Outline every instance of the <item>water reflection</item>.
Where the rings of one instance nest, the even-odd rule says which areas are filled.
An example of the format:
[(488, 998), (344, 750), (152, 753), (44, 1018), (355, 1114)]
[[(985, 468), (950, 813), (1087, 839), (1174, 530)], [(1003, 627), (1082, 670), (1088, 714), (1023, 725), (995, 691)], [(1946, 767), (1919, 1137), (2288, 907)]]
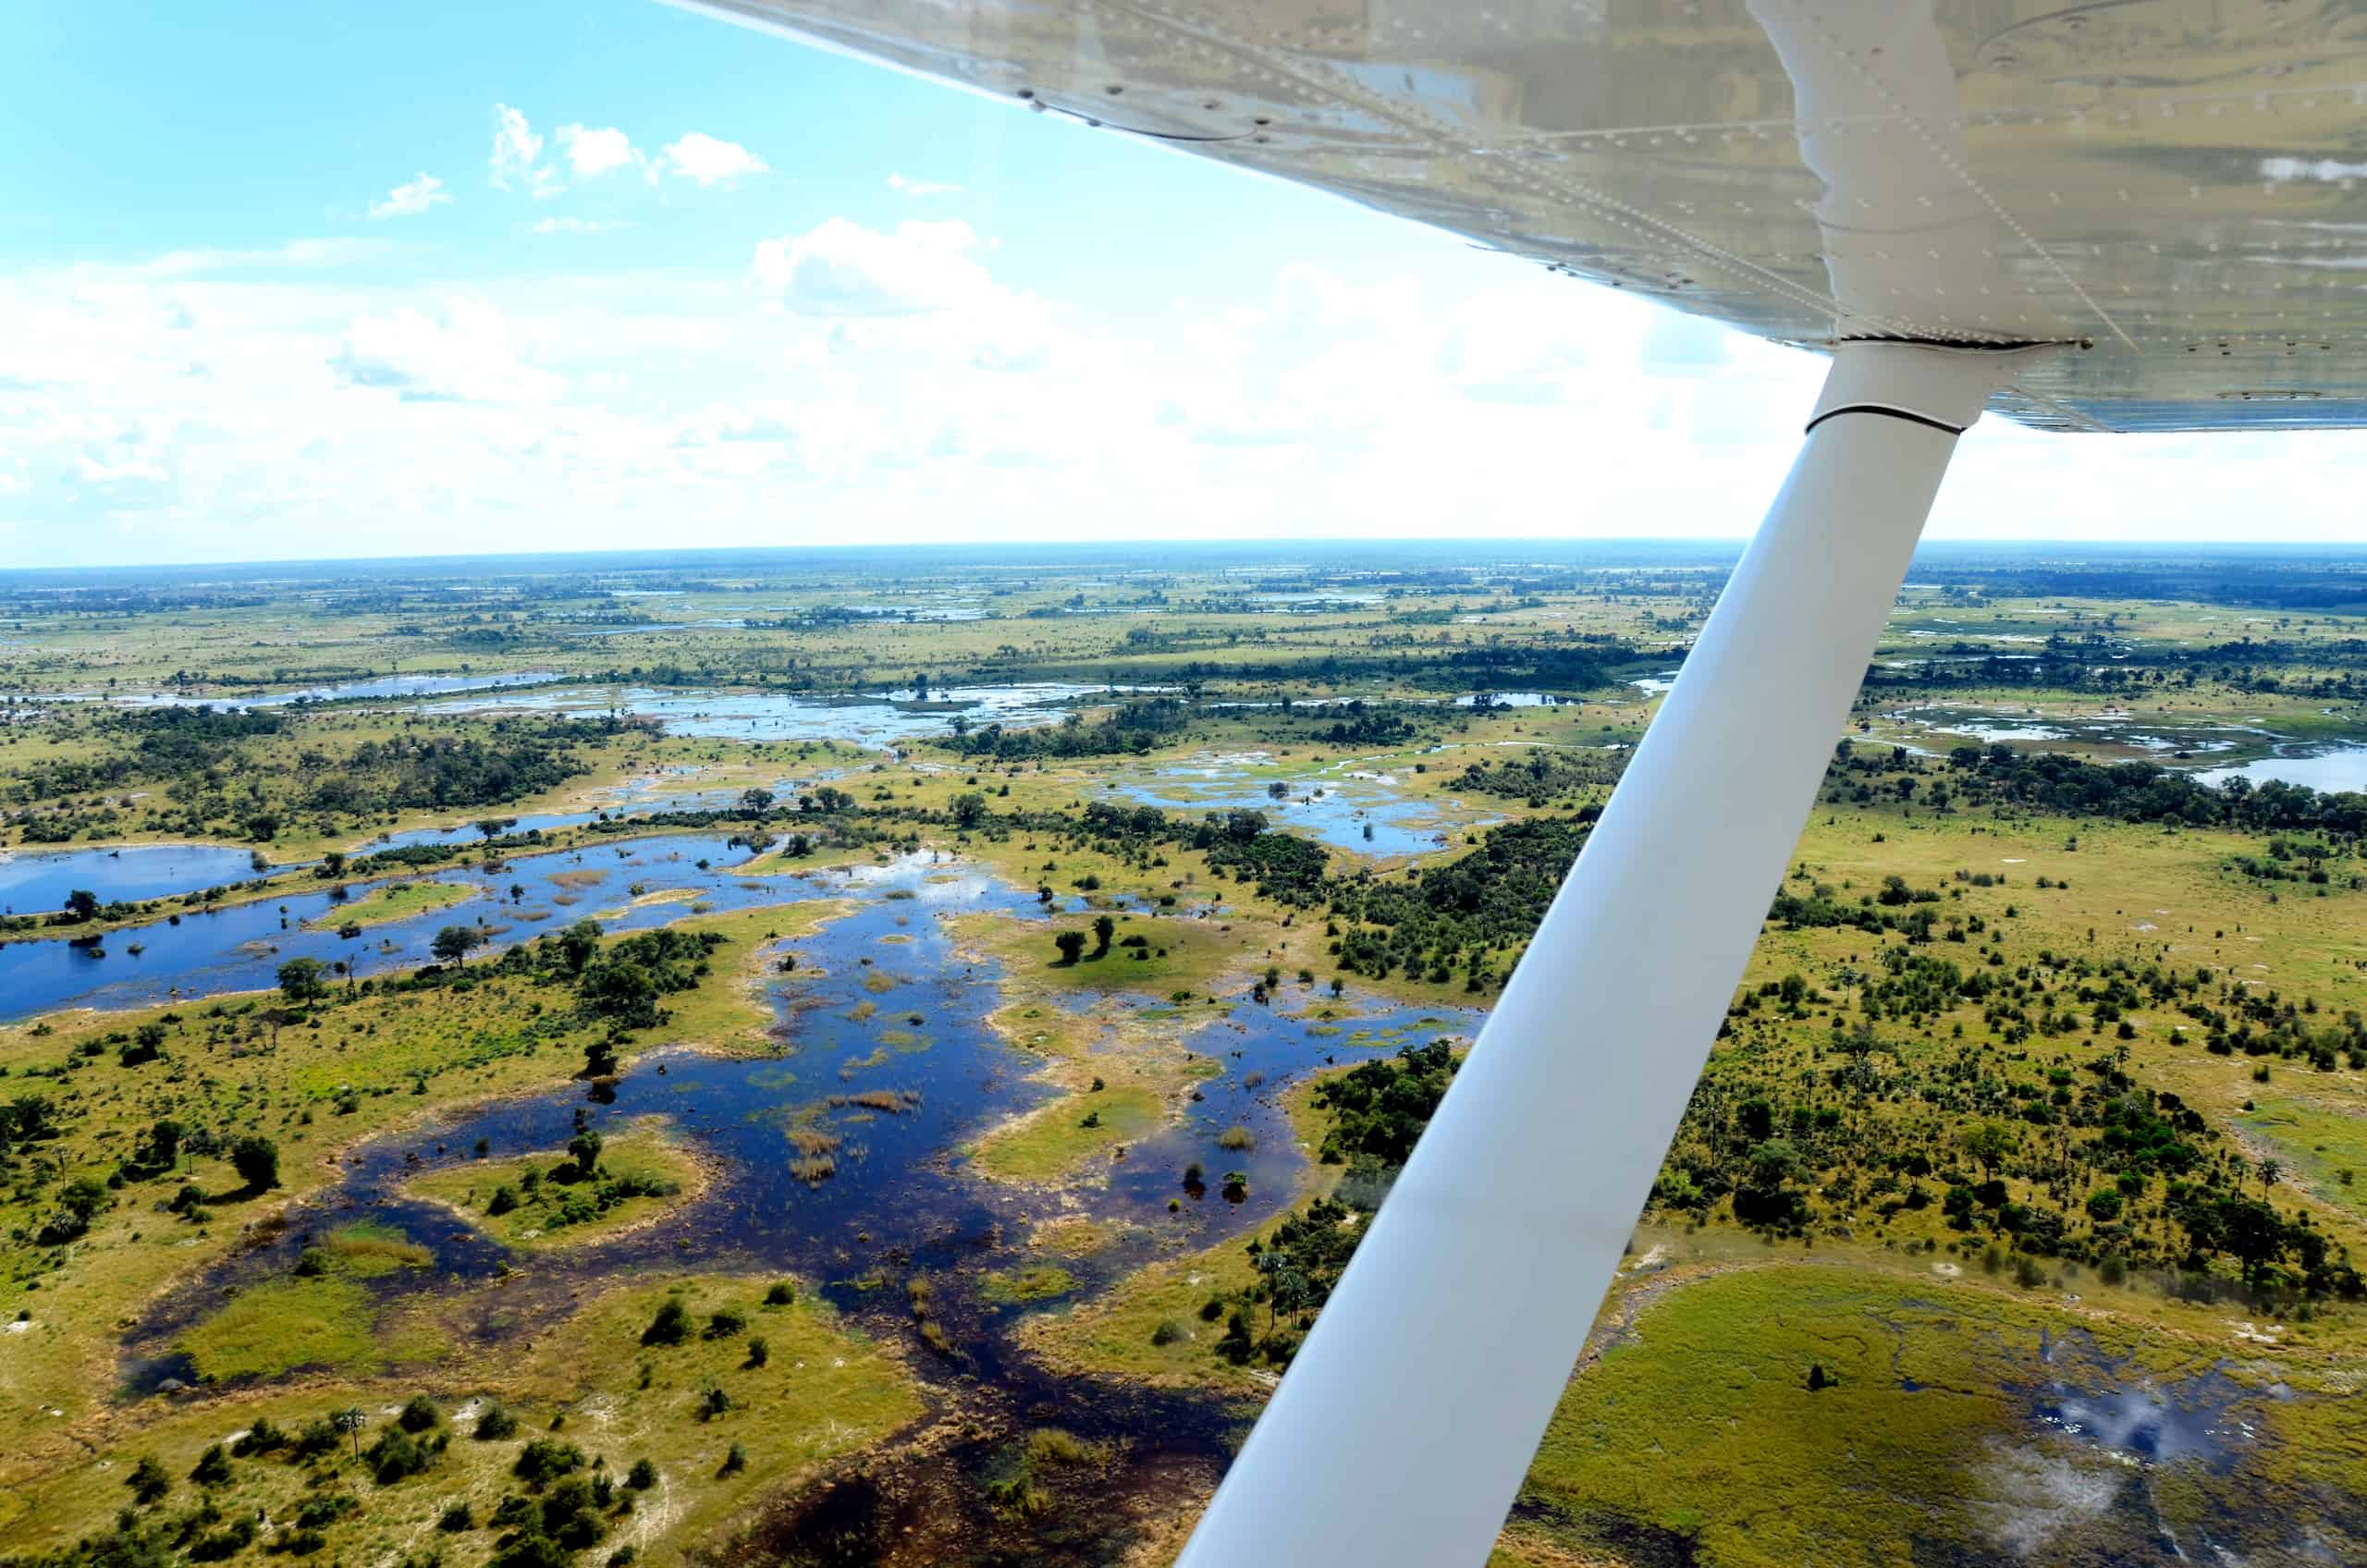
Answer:
[(59, 911), (71, 890), (90, 890), (104, 903), (148, 900), (239, 882), (261, 874), (252, 869), (251, 850), (230, 846), (154, 844), (55, 851), (0, 851), (0, 913), (37, 913)]
[(327, 888), (173, 915), (87, 942), (50, 939), (0, 945), (0, 1023), (66, 1007), (129, 1008), (222, 992), (270, 987), (281, 963), (299, 956), (350, 963), (360, 975), (427, 963), (434, 933), (448, 924), (472, 924), (484, 932), (491, 951), (531, 937), (547, 923), (595, 915), (612, 932), (647, 928), (679, 918), (690, 908), (733, 909), (813, 897), (815, 885), (793, 875), (743, 876), (739, 870), (752, 856), (725, 834), (705, 833), (589, 842), (571, 849), (521, 855), (494, 868), (456, 867), (411, 879), (466, 890), (460, 901), (340, 936), (344, 906), (394, 878), (351, 883), (344, 900)]
[(1078, 707), (1119, 701), (1124, 692), (1147, 689), (1046, 682), (827, 696), (785, 692), (571, 687), (555, 691), (435, 704), (437, 712), (532, 711), (583, 715), (614, 712), (656, 721), (671, 734), (761, 741), (838, 740), (877, 748), (954, 732), (957, 720), (973, 729), (994, 723), (1015, 729), (1058, 724)]
[[(357, 1217), (394, 1225), (432, 1252), (432, 1266), (369, 1282), (381, 1296), (434, 1291), (528, 1264), (527, 1297), (504, 1290), (499, 1324), (532, 1323), (532, 1292), (570, 1292), (590, 1277), (696, 1259), (701, 1268), (791, 1269), (814, 1281), (842, 1308), (904, 1317), (889, 1286), (907, 1275), (1039, 1258), (1022, 1244), (1035, 1222), (1082, 1216), (1115, 1226), (1116, 1243), (1087, 1259), (1067, 1261), (1079, 1296), (1177, 1245), (1200, 1245), (1269, 1221), (1295, 1197), (1304, 1163), (1281, 1103), (1282, 1089), (1323, 1063), (1476, 1031), (1478, 1013), (1341, 1004), (1343, 1018), (1299, 1016), (1244, 1000), (1181, 1007), (1121, 993), (1102, 1004), (1142, 1021), (1172, 1020), (1172, 1046), (1209, 1070), (1184, 1120), (1117, 1152), (1106, 1177), (1059, 1193), (978, 1178), (967, 1169), (965, 1146), (982, 1132), (1053, 1092), (1034, 1073), (1039, 1060), (1002, 1040), (985, 1022), (1002, 998), (996, 969), (960, 951), (946, 922), (980, 910), (1026, 921), (1045, 918), (1031, 890), (911, 857), (862, 880), (832, 878), (832, 892), (862, 888), (852, 913), (773, 949), (795, 956), (794, 973), (771, 978), (779, 1053), (746, 1058), (666, 1047), (641, 1055), (610, 1090), (575, 1084), (449, 1112), (349, 1151), (337, 1185), (297, 1207), (285, 1231), (176, 1289), (129, 1335), (125, 1372), (137, 1389), (190, 1374), (170, 1341), (219, 1304), (225, 1288), (284, 1273), (310, 1237)], [(510, 1254), (447, 1208), (402, 1194), (419, 1174), (492, 1159), (559, 1149), (582, 1123), (610, 1134), (654, 1116), (673, 1125), (714, 1172), (706, 1191), (663, 1223), (528, 1260)], [(994, 1304), (963, 1292), (973, 1339), (962, 1354), (984, 1370), (1007, 1354), (992, 1330), (1040, 1305)], [(1228, 1170), (1249, 1177), (1242, 1201), (1228, 1204), (1215, 1189)], [(827, 1143), (832, 1157), (827, 1173), (796, 1160)], [(1183, 1178), (1195, 1161), (1208, 1173), (1196, 1191)]]

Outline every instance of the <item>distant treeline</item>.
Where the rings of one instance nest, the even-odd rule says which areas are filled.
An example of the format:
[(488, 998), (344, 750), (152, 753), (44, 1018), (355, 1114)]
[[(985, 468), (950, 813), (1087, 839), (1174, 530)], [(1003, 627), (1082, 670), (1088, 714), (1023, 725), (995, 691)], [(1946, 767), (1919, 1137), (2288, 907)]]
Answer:
[[(1957, 746), (1937, 768), (1899, 748), (1869, 748), (1844, 741), (1828, 770), (1826, 787), (1868, 801), (1888, 794), (1945, 809), (2002, 806), (2070, 817), (2093, 816), (2131, 823), (2159, 822), (2261, 833), (2317, 832), (2348, 841), (2367, 835), (2367, 794), (2321, 791), (2275, 779), (2256, 785), (2241, 777), (2213, 784), (2187, 772), (2140, 761), (2100, 765), (2058, 753), (2025, 753), (2002, 743)], [(1889, 775), (1887, 785), (1870, 782)]]
[(194, 706), (99, 712), (94, 729), (112, 743), (101, 756), (31, 764), (6, 793), (27, 842), (69, 842), (86, 825), (73, 797), (161, 785), (164, 798), (148, 808), (163, 830), (207, 837), (229, 833), (264, 841), (276, 836), (287, 814), (301, 812), (361, 818), (410, 809), (468, 809), (502, 804), (555, 788), (590, 768), (573, 747), (647, 725), (618, 719), (503, 718), (487, 725), (484, 734), (364, 741), (347, 750), (308, 746), (294, 759), (292, 794), (268, 795), (259, 786), (264, 770), (248, 745), (280, 737), (287, 721), (279, 712)]
[(2355, 611), (2367, 606), (2367, 560), (2296, 557), (2263, 558), (2218, 549), (2160, 561), (2103, 560), (2084, 564), (2062, 559), (2060, 552), (2034, 550), (2030, 557), (2001, 559), (1994, 564), (1919, 559), (1916, 578), (1991, 596), (2184, 602), (2301, 610)]
[[(2185, 690), (2207, 679), (2246, 692), (2296, 694), (2332, 701), (2367, 698), (2367, 642), (2357, 638), (2241, 640), (2192, 648), (2149, 645), (2126, 647), (2103, 631), (2087, 636), (2055, 635), (2033, 656), (1996, 655), (1974, 641), (1930, 646), (1917, 661), (1876, 664), (1868, 670), (1863, 689), (1888, 692), (1998, 686), (2128, 694), (2176, 686)], [(2298, 668), (2315, 674), (2280, 673)]]

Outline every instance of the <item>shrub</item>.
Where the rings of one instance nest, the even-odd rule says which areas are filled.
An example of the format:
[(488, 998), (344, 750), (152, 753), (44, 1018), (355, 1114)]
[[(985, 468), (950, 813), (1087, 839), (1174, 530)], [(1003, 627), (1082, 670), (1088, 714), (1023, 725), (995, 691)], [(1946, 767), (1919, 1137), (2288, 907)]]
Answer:
[(410, 1431), (391, 1427), (384, 1429), (364, 1455), (376, 1483), (386, 1487), (425, 1470), (434, 1457), (433, 1451)]
[(259, 1193), (278, 1187), (278, 1150), (271, 1140), (259, 1136), (247, 1136), (238, 1140), (230, 1146), (229, 1157), (233, 1167), (250, 1190)]
[(194, 1562), (213, 1562), (224, 1560), (236, 1555), (252, 1543), (257, 1533), (256, 1524), (251, 1517), (240, 1517), (222, 1530), (202, 1537), (188, 1547), (189, 1557)]
[(481, 1409), (473, 1429), (473, 1437), (479, 1440), (499, 1440), (514, 1435), (518, 1428), (517, 1418), (497, 1402), (489, 1402)]
[(230, 1444), (231, 1454), (239, 1457), (270, 1452), (290, 1446), (291, 1438), (267, 1417), (257, 1417), (247, 1431)]
[(475, 1529), (476, 1523), (471, 1504), (464, 1499), (448, 1506), (438, 1519), (438, 1529), (448, 1533), (460, 1533)]
[(636, 1460), (629, 1471), (625, 1483), (628, 1488), (633, 1490), (646, 1490), (657, 1484), (659, 1475), (652, 1461), (644, 1456)]
[(746, 1320), (744, 1314), (736, 1308), (719, 1308), (711, 1313), (705, 1335), (709, 1339), (722, 1339), (735, 1336), (745, 1331)]
[(679, 1299), (669, 1297), (658, 1309), (651, 1324), (642, 1334), (642, 1343), (645, 1345), (674, 1345), (681, 1343), (689, 1337), (690, 1322), (688, 1314)]
[(435, 1427), (440, 1419), (440, 1413), (433, 1402), (423, 1394), (413, 1396), (402, 1408), (398, 1417), (399, 1424), (404, 1431), (415, 1434), (426, 1431)]
[(228, 1457), (222, 1444), (216, 1442), (205, 1450), (190, 1474), (190, 1479), (205, 1486), (227, 1484), (232, 1479), (232, 1470)]
[(585, 1462), (584, 1455), (574, 1444), (555, 1439), (536, 1438), (524, 1445), (513, 1465), (513, 1474), (536, 1488), (582, 1467)]
[(795, 1299), (795, 1290), (793, 1284), (787, 1280), (777, 1280), (769, 1287), (764, 1299), (765, 1305), (770, 1306), (784, 1306), (792, 1305)]
[(142, 1455), (123, 1482), (131, 1491), (136, 1503), (142, 1505), (153, 1503), (168, 1493), (173, 1483), (169, 1476), (153, 1455)]
[(334, 1421), (325, 1415), (306, 1423), (299, 1432), (293, 1443), (293, 1454), (299, 1459), (308, 1460), (333, 1452), (339, 1446), (342, 1436)]
[(606, 1534), (606, 1525), (598, 1512), (600, 1501), (596, 1488), (582, 1476), (570, 1476), (554, 1487), (540, 1507), (540, 1520), (544, 1534), (565, 1550), (579, 1550), (595, 1543)]
[(1155, 1346), (1163, 1347), (1184, 1338), (1185, 1329), (1172, 1319), (1161, 1319), (1155, 1327), (1150, 1335), (1150, 1342)]

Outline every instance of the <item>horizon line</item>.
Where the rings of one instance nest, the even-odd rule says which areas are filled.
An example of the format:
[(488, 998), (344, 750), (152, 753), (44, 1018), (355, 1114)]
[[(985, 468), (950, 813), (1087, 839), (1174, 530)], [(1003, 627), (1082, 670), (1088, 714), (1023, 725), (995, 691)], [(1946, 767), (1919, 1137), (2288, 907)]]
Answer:
[[(1738, 556), (1750, 535), (1597, 535), (1560, 537), (1437, 534), (1366, 537), (1318, 535), (1272, 539), (1151, 538), (1122, 541), (1009, 540), (863, 544), (820, 543), (571, 550), (542, 550), (165, 560), (132, 563), (98, 561), (0, 568), (0, 583), (62, 575), (220, 570), (310, 572), (424, 564), (632, 561), (639, 564), (612, 570), (662, 570), (668, 559), (688, 562), (734, 557), (856, 556), (903, 553), (979, 557), (1025, 550), (1100, 558), (1184, 550), (1199, 556), (1439, 548), (1509, 552), (1644, 548)], [(2045, 551), (2068, 550), (2096, 556), (2140, 554), (2236, 555), (2304, 554), (2324, 558), (2367, 557), (2367, 543), (2242, 539), (2197, 540), (1992, 539), (1956, 537), (1920, 540), (1916, 554), (1931, 549)]]

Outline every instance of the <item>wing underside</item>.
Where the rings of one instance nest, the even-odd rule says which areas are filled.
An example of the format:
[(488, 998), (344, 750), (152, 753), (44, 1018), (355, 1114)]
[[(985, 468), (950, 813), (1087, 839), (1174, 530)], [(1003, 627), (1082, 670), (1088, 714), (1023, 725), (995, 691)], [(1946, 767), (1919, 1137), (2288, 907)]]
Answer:
[[(2334, 0), (2112, 0), (2067, 6), (1998, 0), (1897, 0), (1881, 5), (1756, 0), (694, 0), (701, 7), (1330, 191), (1769, 338), (1821, 348), (1852, 337), (1968, 344), (2077, 342), (1998, 397), (1996, 410), (2032, 425), (2073, 431), (2175, 431), (2367, 425), (2367, 13)], [(1882, 188), (1870, 195), (1840, 179), (1853, 156), (1878, 161)]]

